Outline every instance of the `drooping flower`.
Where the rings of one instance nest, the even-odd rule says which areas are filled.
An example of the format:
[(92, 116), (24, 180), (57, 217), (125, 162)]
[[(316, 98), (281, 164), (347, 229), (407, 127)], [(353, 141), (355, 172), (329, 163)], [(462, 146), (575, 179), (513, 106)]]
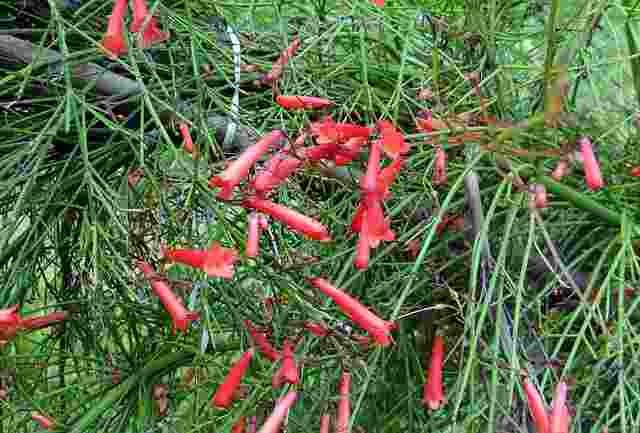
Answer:
[(405, 140), (403, 135), (389, 120), (379, 120), (377, 125), (380, 136), (377, 141), (384, 151), (390, 158), (394, 159), (406, 153), (410, 150), (410, 146)]
[(319, 222), (305, 215), (279, 204), (256, 197), (249, 197), (243, 202), (243, 206), (247, 208), (256, 210), (270, 216), (286, 225), (292, 229), (303, 234), (312, 239), (320, 241), (330, 241), (331, 238), (326, 227)]
[(252, 182), (252, 186), (258, 194), (263, 196), (268, 192), (274, 189), (281, 184), (302, 165), (303, 161), (290, 154), (290, 149), (286, 148), (274, 154), (265, 164), (264, 169), (260, 171)]
[(594, 191), (602, 187), (604, 184), (599, 164), (594, 153), (593, 147), (590, 139), (586, 137), (579, 138), (580, 149), (583, 160), (583, 166), (585, 174), (585, 178), (588, 188)]
[(443, 379), (444, 345), (444, 340), (442, 336), (436, 335), (433, 340), (429, 368), (426, 381), (423, 388), (423, 404), (431, 410), (438, 410), (446, 401), (444, 394)]
[(568, 388), (566, 382), (560, 381), (556, 387), (554, 398), (552, 402), (549, 419), (549, 433), (569, 433), (570, 417), (568, 408), (566, 404)]
[(296, 384), (299, 382), (299, 374), (295, 359), (294, 348), (294, 343), (287, 339), (283, 344), (281, 363), (280, 368), (277, 370), (272, 379), (272, 386), (275, 388), (279, 388), (283, 383)]
[(438, 146), (435, 153), (435, 157), (433, 177), (432, 181), (434, 185), (441, 185), (447, 183), (448, 178), (447, 173), (447, 157), (446, 152), (441, 148), (443, 147)]
[(245, 433), (246, 431), (246, 420), (244, 416), (240, 416), (236, 422), (233, 426), (231, 430), (231, 433)]
[(148, 48), (157, 43), (163, 42), (169, 38), (169, 33), (161, 31), (158, 23), (155, 17), (151, 16), (147, 7), (146, 0), (133, 0), (132, 3), (133, 15), (133, 19), (130, 26), (130, 31), (133, 33), (139, 33), (137, 42), (139, 48), (144, 49)]
[(183, 305), (181, 301), (171, 290), (169, 285), (163, 280), (157, 277), (152, 267), (147, 262), (139, 261), (138, 267), (150, 284), (153, 291), (158, 297), (165, 308), (171, 317), (173, 322), (173, 333), (177, 330), (186, 331), (190, 322), (199, 319), (199, 314), (196, 312), (188, 311)]
[(234, 272), (234, 263), (238, 258), (238, 254), (234, 249), (222, 247), (219, 243), (214, 241), (206, 252), (206, 254), (201, 268), (210, 276), (216, 276), (228, 279), (232, 279)]
[(277, 82), (281, 77), (283, 73), (285, 68), (289, 61), (295, 54), (301, 46), (301, 42), (300, 38), (296, 37), (287, 48), (283, 51), (279, 57), (273, 64), (270, 72), (263, 76), (261, 80), (264, 84), (273, 84)]
[(246, 328), (247, 328), (252, 340), (257, 347), (260, 353), (268, 359), (272, 361), (276, 361), (280, 358), (280, 354), (271, 344), (268, 340), (267, 334), (258, 330), (253, 324), (250, 320), (245, 320), (244, 323)]
[(0, 310), (0, 347), (7, 343), (13, 339), (17, 333), (20, 327), (20, 323), (21, 319), (18, 310), (18, 305), (14, 305), (14, 306)]
[(381, 319), (369, 310), (357, 300), (340, 289), (335, 287), (331, 283), (324, 279), (318, 277), (307, 279), (311, 284), (333, 300), (339, 307), (343, 313), (349, 317), (352, 321), (372, 335), (376, 342), (382, 346), (387, 346), (391, 344), (391, 339), (390, 332), (394, 325), (390, 322)]
[(284, 397), (277, 402), (274, 409), (257, 433), (277, 433), (284, 419), (287, 415), (289, 410), (294, 403), (297, 397), (297, 393), (294, 391), (289, 391)]
[(309, 322), (305, 322), (304, 327), (305, 329), (317, 337), (322, 338), (323, 338), (329, 335), (330, 333), (329, 329), (324, 325), (320, 323), (313, 322), (307, 321)]
[(212, 178), (209, 182), (210, 187), (216, 186), (222, 188), (218, 195), (219, 198), (226, 200), (231, 199), (232, 189), (240, 183), (248, 174), (252, 166), (257, 162), (260, 157), (268, 151), (270, 147), (274, 146), (285, 138), (285, 134), (279, 130), (274, 130), (254, 144), (250, 146), (235, 160), (230, 163), (225, 170)]
[(107, 30), (102, 39), (101, 44), (104, 51), (113, 59), (118, 58), (121, 54), (126, 53), (127, 49), (124, 32), (124, 18), (127, 8), (127, 4), (128, 0), (115, 0), (111, 15), (109, 17), (107, 26)]
[(215, 407), (226, 408), (230, 406), (233, 400), (234, 394), (238, 388), (249, 366), (254, 354), (254, 349), (250, 349), (243, 354), (234, 364), (230, 369), (223, 383), (219, 385), (212, 399), (211, 405)]
[(259, 214), (256, 212), (251, 212), (248, 217), (248, 232), (245, 250), (246, 257), (257, 257), (259, 253), (259, 243), (260, 233)]
[(330, 423), (331, 419), (330, 414), (326, 413), (321, 416), (320, 420), (320, 424), (319, 433), (330, 433)]
[(550, 433), (550, 428), (549, 417), (545, 406), (541, 396), (534, 384), (530, 382), (526, 376), (523, 380), (523, 386), (527, 400), (530, 413), (536, 428), (536, 433)]
[(350, 408), (350, 396), (351, 376), (349, 372), (343, 370), (338, 389), (339, 397), (337, 409), (335, 428), (335, 433), (347, 433), (348, 431), (350, 417), (351, 413)]
[(320, 109), (330, 107), (335, 103), (327, 99), (309, 96), (289, 95), (278, 95), (276, 98), (276, 103), (286, 110), (315, 109)]
[(39, 424), (42, 428), (50, 431), (54, 431), (56, 426), (55, 425), (55, 421), (52, 419), (38, 412), (34, 411), (32, 413), (31, 411), (31, 416), (32, 420)]
[(195, 150), (194, 144), (190, 133), (188, 124), (184, 122), (179, 122), (179, 128), (180, 132), (183, 139), (183, 147), (186, 152), (193, 154), (195, 158), (198, 154)]

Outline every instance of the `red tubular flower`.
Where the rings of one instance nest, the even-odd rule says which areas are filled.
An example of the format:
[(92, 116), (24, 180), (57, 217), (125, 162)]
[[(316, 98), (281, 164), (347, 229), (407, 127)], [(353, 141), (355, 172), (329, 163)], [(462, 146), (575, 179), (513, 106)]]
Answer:
[(32, 420), (39, 424), (42, 428), (50, 431), (54, 431), (55, 429), (55, 422), (50, 418), (35, 411), (33, 411), (32, 413), (31, 411), (31, 416)]
[(385, 3), (385, 0), (371, 0), (372, 4), (373, 4), (378, 7), (384, 7)]
[(633, 167), (630, 171), (630, 176), (635, 177), (640, 177), (640, 166), (635, 166), (637, 167)]
[(181, 300), (172, 292), (168, 284), (164, 281), (155, 276), (153, 268), (147, 262), (139, 261), (138, 267), (149, 282), (153, 291), (159, 298), (161, 302), (171, 317), (173, 322), (173, 333), (177, 329), (182, 331), (186, 331), (191, 321), (199, 319), (199, 313), (188, 311), (182, 304)]
[(266, 333), (258, 331), (250, 320), (245, 320), (244, 323), (250, 335), (252, 340), (257, 347), (261, 354), (271, 361), (275, 361), (280, 358), (280, 354), (271, 344), (268, 340)]
[(238, 259), (238, 254), (234, 249), (222, 247), (219, 243), (214, 241), (206, 252), (206, 254), (202, 266), (203, 271), (210, 276), (216, 276), (228, 279), (232, 279), (234, 272), (234, 262)]
[(342, 122), (335, 124), (335, 131), (340, 141), (346, 141), (352, 138), (358, 137), (363, 138), (368, 138), (372, 132), (371, 128), (351, 123)]
[(265, 84), (272, 84), (278, 81), (281, 77), (285, 68), (289, 61), (295, 54), (298, 50), (301, 44), (301, 40), (297, 36), (288, 47), (283, 51), (278, 59), (273, 63), (271, 71), (262, 78), (262, 82)]
[(329, 414), (326, 413), (321, 416), (320, 420), (320, 424), (319, 433), (330, 433), (330, 423), (331, 419)]
[(354, 263), (355, 267), (360, 270), (364, 270), (368, 267), (370, 256), (370, 240), (368, 234), (368, 224), (366, 218), (362, 224), (358, 240), (356, 246), (356, 255)]
[(334, 157), (334, 161), (337, 166), (341, 166), (345, 165), (349, 163), (358, 156), (362, 147), (367, 143), (368, 137), (356, 136), (348, 139), (344, 144), (338, 145)]
[(283, 383), (296, 384), (299, 382), (299, 374), (295, 359), (293, 342), (286, 339), (283, 345), (281, 365), (272, 378), (272, 384), (273, 388), (279, 388)]
[(197, 154), (195, 150), (193, 141), (190, 133), (188, 124), (183, 122), (179, 123), (179, 128), (181, 135), (183, 139), (183, 147), (187, 152), (192, 153), (195, 157)]
[(305, 159), (312, 161), (318, 161), (322, 159), (334, 159), (339, 149), (338, 142), (328, 142), (319, 144), (306, 148), (301, 152)]
[(232, 403), (234, 394), (238, 388), (245, 373), (249, 366), (254, 354), (254, 349), (250, 349), (243, 354), (238, 361), (236, 361), (229, 371), (223, 383), (219, 385), (212, 399), (211, 406), (222, 408), (228, 408)]
[(390, 121), (384, 120), (377, 121), (377, 126), (381, 137), (377, 140), (384, 151), (390, 158), (394, 159), (398, 157), (402, 154), (407, 153), (410, 149), (409, 144), (405, 141), (404, 137), (400, 131), (396, 129), (394, 125)]
[(18, 309), (18, 305), (14, 305), (14, 306), (0, 310), (0, 347), (12, 340), (17, 333), (20, 327), (21, 318)]
[(115, 0), (111, 15), (109, 17), (107, 26), (107, 30), (101, 41), (101, 45), (104, 51), (113, 59), (118, 57), (127, 51), (124, 33), (124, 18), (127, 8), (127, 0)]
[(350, 399), (349, 392), (350, 394), (351, 377), (349, 372), (343, 371), (341, 377), (338, 390), (339, 394), (335, 427), (335, 433), (347, 433), (348, 431), (350, 416)]
[(244, 416), (240, 416), (239, 418), (234, 425), (231, 430), (231, 433), (245, 433), (246, 431), (246, 421)]
[(604, 183), (598, 162), (594, 153), (592, 144), (589, 138), (583, 136), (579, 141), (580, 148), (583, 159), (583, 166), (585, 174), (585, 177), (588, 188), (594, 191), (602, 187)]
[(566, 382), (562, 381), (557, 384), (554, 398), (552, 402), (549, 419), (549, 433), (568, 433), (569, 431), (570, 418), (568, 409), (566, 403), (568, 388)]
[(251, 168), (258, 160), (262, 155), (268, 151), (270, 147), (274, 146), (286, 137), (283, 132), (279, 130), (274, 130), (254, 144), (250, 146), (235, 160), (230, 163), (224, 171), (212, 178), (209, 182), (209, 187), (217, 186), (223, 189), (218, 193), (218, 197), (225, 200), (231, 199), (232, 189), (240, 183), (248, 174)]
[(401, 169), (405, 161), (403, 157), (398, 157), (380, 171), (377, 180), (377, 190), (382, 194), (382, 198), (385, 199), (389, 197), (390, 193), (389, 189), (395, 180)]
[(276, 98), (276, 103), (286, 110), (313, 109), (320, 109), (330, 107), (335, 103), (327, 99), (309, 96), (287, 95), (278, 95)]
[(570, 172), (570, 164), (568, 159), (564, 158), (559, 160), (551, 175), (552, 178), (558, 182)]
[(249, 197), (243, 202), (243, 206), (250, 209), (253, 209), (266, 214), (283, 223), (292, 229), (303, 234), (312, 239), (320, 241), (330, 241), (331, 238), (326, 227), (319, 222), (309, 217), (284, 206), (273, 202), (255, 197)]
[(433, 340), (430, 362), (427, 379), (423, 388), (423, 404), (431, 410), (438, 410), (446, 401), (444, 394), (442, 373), (444, 357), (444, 340), (441, 335), (436, 335)]
[(377, 186), (377, 181), (380, 171), (380, 144), (376, 141), (371, 144), (370, 149), (367, 166), (367, 169), (364, 176), (361, 177), (360, 182), (360, 188), (363, 194), (367, 194), (377, 196), (378, 189)]
[(277, 433), (279, 430), (281, 425), (289, 410), (297, 398), (297, 393), (294, 391), (289, 391), (284, 397), (277, 402), (274, 409), (257, 433)]
[(432, 181), (434, 185), (441, 185), (446, 183), (448, 179), (447, 172), (447, 156), (445, 151), (441, 147), (437, 147), (435, 154), (435, 159), (433, 177)]
[[(145, 0), (133, 0), (132, 4), (133, 14), (133, 20), (130, 26), (130, 30), (133, 34), (142, 31), (138, 38), (138, 44), (139, 48), (144, 49), (148, 48), (154, 44), (162, 42), (169, 38), (169, 32), (162, 32), (155, 17), (150, 16), (148, 8)], [(143, 30), (143, 26), (148, 16), (148, 20)]]
[(289, 153), (289, 149), (283, 149), (275, 154), (267, 161), (263, 170), (259, 172), (251, 184), (258, 194), (263, 195), (272, 190), (281, 184), (302, 165), (302, 160), (293, 156)]
[(259, 252), (259, 245), (260, 231), (259, 216), (257, 212), (252, 212), (248, 218), (248, 233), (245, 251), (245, 255), (248, 257), (257, 257)]
[(35, 330), (44, 328), (56, 323), (66, 320), (68, 316), (68, 312), (65, 311), (61, 312), (55, 312), (40, 316), (36, 317), (32, 317), (26, 318), (21, 320), (20, 325), (21, 329), (31, 330)]
[(198, 268), (202, 268), (207, 252), (206, 250), (194, 249), (182, 249), (164, 248), (163, 246), (162, 250), (164, 259), (173, 262), (184, 264), (191, 267)]
[(536, 428), (536, 433), (550, 433), (550, 427), (548, 414), (542, 398), (537, 389), (527, 378), (524, 378), (523, 383), (524, 390), (526, 395), (530, 413)]
[(391, 340), (390, 331), (393, 326), (391, 322), (384, 321), (369, 310), (357, 300), (334, 286), (326, 280), (321, 278), (310, 278), (308, 280), (311, 284), (333, 300), (350, 319), (373, 336), (377, 343), (383, 346), (387, 346), (391, 344)]
[(330, 333), (329, 329), (325, 328), (327, 327), (322, 324), (313, 322), (305, 322), (304, 327), (305, 329), (314, 335), (320, 338), (322, 338), (327, 337)]
[(547, 207), (547, 194), (545, 186), (541, 184), (532, 184), (529, 188), (529, 192), (531, 196), (531, 202), (534, 208), (542, 209)]

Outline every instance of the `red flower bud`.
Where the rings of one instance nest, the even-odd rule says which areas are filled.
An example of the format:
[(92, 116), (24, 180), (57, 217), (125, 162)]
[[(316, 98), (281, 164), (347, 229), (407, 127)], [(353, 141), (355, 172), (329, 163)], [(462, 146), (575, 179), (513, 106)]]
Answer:
[(523, 381), (523, 385), (527, 399), (530, 413), (536, 428), (536, 433), (550, 433), (549, 417), (548, 416), (547, 411), (541, 396), (535, 386), (526, 377)]
[(104, 50), (110, 57), (115, 59), (127, 51), (124, 33), (124, 18), (127, 8), (127, 0), (115, 0), (111, 15), (109, 17), (107, 26), (107, 30), (101, 41), (101, 45)]
[(335, 104), (331, 101), (323, 98), (309, 96), (287, 95), (280, 95), (275, 98), (278, 105), (287, 110), (314, 109), (320, 109), (329, 107)]
[(156, 43), (163, 42), (169, 38), (169, 32), (162, 32), (155, 17), (150, 16), (148, 8), (145, 0), (133, 0), (132, 9), (133, 7), (133, 20), (130, 26), (130, 31), (133, 33), (143, 32), (138, 37), (138, 47), (142, 49), (148, 48)]
[(594, 191), (602, 187), (604, 183), (601, 173), (600, 167), (594, 153), (592, 144), (589, 138), (583, 136), (579, 141), (580, 148), (583, 160), (583, 166), (585, 174), (585, 178), (588, 188)]
[(423, 388), (423, 404), (427, 406), (430, 410), (437, 410), (447, 401), (444, 395), (443, 378), (444, 346), (444, 340), (441, 335), (436, 335), (433, 340), (432, 349), (428, 373), (426, 382)]
[(350, 417), (350, 393), (351, 377), (349, 372), (343, 371), (341, 377), (338, 390), (339, 396), (335, 428), (335, 433), (348, 433), (348, 429)]
[(229, 371), (223, 383), (221, 383), (212, 399), (212, 406), (223, 408), (229, 407), (232, 403), (234, 394), (238, 388), (245, 373), (249, 366), (255, 350), (251, 349), (244, 353), (238, 361), (236, 361)]
[(289, 391), (284, 397), (277, 402), (273, 411), (259, 430), (258, 433), (277, 433), (284, 419), (287, 415), (290, 408), (297, 398), (297, 393), (294, 391)]

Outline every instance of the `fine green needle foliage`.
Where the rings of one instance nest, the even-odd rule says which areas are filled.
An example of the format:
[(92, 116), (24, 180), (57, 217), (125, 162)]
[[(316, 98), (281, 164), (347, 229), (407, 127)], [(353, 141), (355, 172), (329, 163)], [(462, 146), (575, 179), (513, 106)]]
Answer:
[[(640, 432), (640, 3), (634, 1), (386, 0), (383, 8), (368, 0), (233, 1), (195, 0), (145, 0), (164, 40), (143, 47), (142, 36), (131, 31), (133, 1), (128, 1), (123, 23), (126, 52), (110, 58), (103, 40), (114, 0), (4, 0), (0, 2), (0, 433), (47, 431), (33, 414), (46, 416), (58, 432), (230, 432), (240, 417), (261, 427), (279, 399), (294, 389), (298, 395), (281, 428), (287, 432), (317, 432), (325, 412), (335, 421), (341, 398), (338, 389), (342, 371), (351, 372), (349, 432), (550, 433), (535, 430), (522, 383), (527, 375), (550, 409), (557, 382), (568, 383), (569, 433)], [(308, 126), (327, 117), (372, 128), (370, 139), (347, 165), (305, 160), (267, 199), (319, 221), (328, 229), (331, 241), (314, 241), (273, 218), (262, 228), (257, 257), (245, 256), (250, 211), (242, 205), (252, 186), (244, 180), (225, 201), (210, 181), (262, 137), (282, 129), (291, 143), (307, 132), (303, 147), (315, 145)], [(373, 248), (366, 269), (356, 269), (359, 233), (352, 228), (372, 143), (380, 133), (380, 120), (389, 120), (411, 146), (382, 206), (396, 237)], [(300, 381), (273, 388), (272, 379), (284, 360), (271, 362), (257, 350), (228, 409), (213, 407), (210, 400), (235, 363), (255, 342), (244, 321), (252, 321), (278, 352), (292, 340)], [(390, 346), (381, 347), (333, 301), (309, 283), (311, 277), (325, 278), (394, 327)], [(166, 259), (171, 249), (208, 250), (213, 243), (238, 251), (231, 279)], [(443, 404), (431, 411), (423, 400), (423, 387), (429, 380), (432, 343), (437, 334), (444, 338)], [(199, 316), (177, 332), (153, 283), (167, 282), (183, 308)], [(11, 333), (7, 310), (16, 304), (22, 319), (63, 311), (64, 321)], [(329, 108), (288, 111), (275, 102), (278, 95), (314, 96), (334, 102)], [(588, 136), (603, 178), (602, 188), (591, 187), (592, 168), (578, 143)], [(276, 72), (279, 57), (298, 38), (301, 43), (274, 84), (265, 77)], [(307, 321), (324, 325), (330, 334), (319, 338), (304, 328)], [(180, 127), (187, 127), (195, 144), (192, 152), (184, 147)], [(138, 261), (147, 262), (156, 274), (144, 277)], [(250, 169), (249, 180), (264, 167), (264, 156)], [(383, 168), (393, 160), (383, 153)]]

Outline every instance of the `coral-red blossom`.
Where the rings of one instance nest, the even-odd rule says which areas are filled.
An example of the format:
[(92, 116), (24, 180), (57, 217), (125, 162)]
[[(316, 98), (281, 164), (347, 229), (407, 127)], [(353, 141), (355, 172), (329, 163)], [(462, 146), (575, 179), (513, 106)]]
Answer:
[(568, 408), (566, 404), (568, 389), (567, 382), (561, 381), (556, 385), (555, 395), (551, 407), (549, 418), (549, 433), (569, 433), (570, 417)]
[(536, 433), (549, 433), (550, 426), (547, 411), (541, 396), (534, 384), (530, 382), (526, 376), (523, 380), (523, 386), (527, 400), (530, 413), (536, 428)]
[(290, 149), (287, 148), (279, 151), (272, 156), (265, 164), (264, 169), (259, 172), (251, 184), (258, 194), (263, 196), (268, 192), (280, 185), (301, 166), (303, 161), (290, 154)]
[(444, 394), (443, 380), (444, 340), (442, 336), (436, 335), (433, 340), (429, 368), (426, 381), (423, 388), (423, 404), (431, 410), (438, 410), (446, 401)]
[(322, 324), (314, 322), (308, 322), (310, 321), (306, 322), (305, 321), (304, 327), (305, 329), (314, 335), (318, 337), (323, 338), (329, 335), (330, 332), (328, 328)]
[(387, 346), (391, 344), (391, 339), (390, 332), (394, 325), (390, 322), (383, 320), (376, 315), (354, 298), (334, 286), (326, 280), (321, 278), (310, 278), (308, 280), (311, 284), (333, 300), (343, 312), (346, 315), (359, 326), (367, 331), (375, 340), (379, 344), (383, 346)]
[(253, 324), (250, 320), (245, 320), (244, 323), (245, 326), (248, 330), (252, 340), (257, 347), (261, 354), (271, 361), (275, 361), (280, 358), (280, 354), (271, 344), (268, 340), (267, 334), (258, 330)]
[(259, 252), (260, 225), (259, 222), (259, 214), (255, 212), (251, 212), (248, 217), (248, 231), (246, 244), (245, 249), (245, 257), (257, 257)]
[(276, 103), (286, 110), (315, 109), (320, 109), (329, 107), (335, 104), (331, 101), (323, 98), (309, 96), (289, 95), (278, 95), (276, 98)]
[(347, 433), (348, 429), (351, 412), (350, 409), (350, 396), (351, 376), (349, 372), (343, 371), (340, 380), (338, 389), (339, 397), (337, 409), (335, 428), (335, 433)]
[(210, 276), (216, 276), (228, 279), (232, 279), (234, 272), (234, 262), (238, 259), (238, 255), (235, 249), (222, 247), (219, 243), (214, 241), (208, 249), (203, 262), (202, 269)]
[(272, 66), (271, 71), (264, 76), (261, 81), (265, 84), (273, 84), (277, 82), (281, 77), (283, 73), (285, 68), (289, 61), (295, 54), (298, 50), (301, 44), (301, 40), (297, 36), (288, 47), (283, 51), (278, 59), (274, 62)]
[(280, 368), (277, 370), (272, 379), (272, 386), (275, 388), (279, 388), (283, 383), (296, 384), (299, 382), (299, 374), (295, 359), (294, 348), (294, 343), (290, 340), (286, 339), (283, 345), (281, 363)]
[(294, 391), (289, 391), (284, 397), (277, 402), (274, 409), (257, 433), (277, 433), (280, 429), (280, 427), (289, 410), (297, 398), (297, 393)]
[(272, 147), (276, 145), (285, 138), (285, 134), (279, 130), (274, 130), (252, 145), (247, 148), (237, 159), (233, 161), (219, 174), (214, 176), (209, 182), (210, 187), (218, 187), (222, 188), (218, 195), (219, 198), (226, 200), (231, 199), (232, 190), (236, 186), (247, 176), (250, 170), (262, 155), (263, 155)]
[(384, 151), (390, 158), (394, 159), (406, 153), (410, 150), (410, 146), (405, 140), (403, 134), (398, 130), (395, 127), (390, 121), (384, 120), (379, 120), (377, 125), (380, 136), (377, 141)]
[(133, 0), (132, 4), (133, 12), (133, 20), (130, 26), (130, 31), (133, 33), (139, 33), (137, 42), (139, 48), (144, 49), (148, 48), (157, 43), (163, 42), (169, 38), (169, 33), (161, 31), (156, 18), (150, 15), (146, 2), (146, 0)]
[(326, 413), (321, 416), (320, 420), (320, 424), (319, 433), (330, 433), (330, 423), (331, 419), (329, 414)]
[(179, 123), (179, 128), (181, 135), (183, 139), (183, 147), (185, 151), (192, 154), (196, 157), (198, 155), (195, 151), (194, 144), (190, 133), (188, 124), (184, 122)]
[(128, 0), (115, 0), (111, 15), (109, 17), (107, 26), (107, 30), (102, 39), (101, 44), (102, 48), (111, 58), (115, 59), (127, 51), (124, 32), (124, 16), (126, 12)]
[(233, 400), (234, 394), (238, 388), (241, 382), (243, 377), (249, 366), (254, 354), (254, 350), (250, 349), (243, 354), (234, 364), (229, 371), (223, 383), (219, 385), (212, 399), (212, 406), (223, 408), (226, 408), (230, 406)]
[(169, 285), (163, 280), (157, 277), (152, 267), (147, 262), (139, 261), (138, 267), (150, 284), (153, 291), (158, 297), (165, 308), (171, 317), (173, 322), (173, 331), (177, 330), (186, 331), (191, 321), (199, 319), (199, 313), (188, 311), (183, 305), (181, 301), (171, 290)]
[(599, 164), (596, 158), (590, 138), (583, 137), (578, 141), (583, 160), (583, 165), (585, 176), (585, 178), (588, 188), (594, 191), (602, 187), (604, 184)]

